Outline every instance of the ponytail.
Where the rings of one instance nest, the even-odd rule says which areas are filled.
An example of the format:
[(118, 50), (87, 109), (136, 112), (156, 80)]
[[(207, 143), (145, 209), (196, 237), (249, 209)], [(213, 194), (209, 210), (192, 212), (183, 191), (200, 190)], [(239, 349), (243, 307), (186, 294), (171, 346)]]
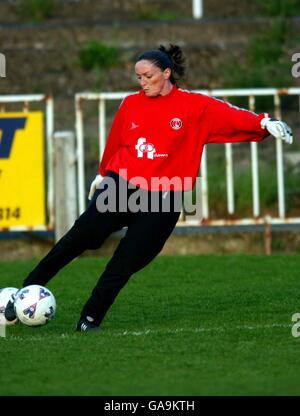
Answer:
[(171, 75), (170, 80), (172, 84), (176, 84), (176, 81), (184, 76), (185, 72), (184, 60), (183, 54), (181, 48), (177, 45), (170, 44), (168, 48), (165, 48), (162, 44), (158, 49), (158, 50), (163, 52), (168, 55), (171, 60), (173, 64), (172, 72)]

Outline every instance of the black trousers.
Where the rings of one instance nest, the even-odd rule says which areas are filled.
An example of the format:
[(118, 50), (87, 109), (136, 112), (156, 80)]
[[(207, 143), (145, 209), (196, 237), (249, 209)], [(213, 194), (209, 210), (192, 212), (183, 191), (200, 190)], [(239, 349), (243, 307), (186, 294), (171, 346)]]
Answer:
[[(100, 248), (109, 235), (123, 228), (128, 227), (125, 235), (120, 242), (82, 310), (81, 317), (89, 316), (93, 318), (96, 325), (100, 324), (118, 294), (132, 275), (146, 266), (160, 252), (175, 226), (180, 214), (177, 204), (173, 204), (175, 192), (169, 192), (168, 196), (171, 200), (171, 209), (164, 213), (160, 206), (159, 212), (149, 212), (150, 205), (145, 212), (141, 210), (132, 213), (129, 208), (124, 212), (120, 212), (118, 197), (117, 201), (116, 212), (99, 212), (97, 205), (97, 199), (104, 190), (97, 189), (92, 200), (86, 210), (75, 222), (71, 229), (60, 239), (23, 282), (23, 286), (38, 284), (44, 286), (68, 263), (88, 249), (96, 249)], [(116, 184), (117, 191), (122, 183), (127, 185), (129, 199), (137, 189), (128, 189), (128, 183), (112, 172), (109, 177), (113, 178)], [(159, 191), (157, 194), (161, 203), (165, 193)]]

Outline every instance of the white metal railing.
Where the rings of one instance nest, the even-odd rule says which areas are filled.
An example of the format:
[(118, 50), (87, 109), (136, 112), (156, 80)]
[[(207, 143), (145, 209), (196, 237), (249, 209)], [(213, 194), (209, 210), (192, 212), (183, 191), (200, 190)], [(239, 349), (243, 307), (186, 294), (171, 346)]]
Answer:
[(196, 19), (201, 19), (203, 15), (203, 0), (193, 0), (192, 4), (193, 12), (193, 18)]
[(0, 78), (5, 78), (6, 76), (6, 58), (4, 54), (0, 53)]
[(23, 104), (22, 111), (26, 112), (30, 111), (30, 103), (35, 102), (45, 102), (45, 112), (46, 116), (45, 120), (46, 136), (46, 143), (47, 153), (46, 157), (47, 169), (47, 212), (48, 222), (46, 226), (35, 226), (31, 227), (21, 226), (10, 227), (4, 230), (13, 231), (41, 231), (52, 230), (54, 226), (54, 171), (53, 148), (53, 143), (52, 143), (54, 128), (54, 105), (53, 98), (44, 94), (36, 94), (32, 95), (0, 95), (0, 111), (2, 112), (6, 111), (6, 104), (19, 103)]
[[(112, 92), (92, 93), (87, 92), (75, 94), (76, 129), (78, 160), (78, 203), (79, 213), (83, 212), (85, 208), (85, 195), (84, 150), (84, 138), (82, 102), (86, 100), (93, 100), (98, 102), (98, 110), (99, 120), (98, 124), (99, 144), (99, 155), (100, 161), (104, 150), (106, 137), (106, 100), (121, 100), (133, 92)], [(253, 217), (233, 220), (231, 219), (209, 220), (209, 206), (207, 172), (207, 154), (206, 145), (204, 149), (201, 162), (201, 175), (202, 179), (201, 186), (202, 212), (204, 223), (212, 225), (241, 225), (262, 224), (266, 224), (266, 219), (261, 217), (259, 190), (258, 145), (255, 141), (250, 143), (251, 159), (252, 191), (252, 199), (253, 203), (252, 207)], [(195, 90), (194, 92), (200, 93), (215, 97), (220, 97), (226, 101), (228, 97), (248, 97), (248, 108), (254, 112), (255, 108), (256, 97), (261, 96), (273, 96), (274, 106), (274, 117), (281, 119), (281, 96), (286, 95), (295, 95), (299, 97), (299, 107), (300, 105), (300, 88), (289, 88), (285, 89), (268, 88), (264, 89), (226, 89), (204, 90)], [(300, 223), (300, 217), (292, 218), (286, 218), (285, 212), (284, 181), (284, 170), (282, 141), (276, 138), (276, 157), (277, 179), (278, 207), (278, 218), (268, 218), (268, 223), (273, 224), (292, 223)], [(225, 144), (226, 171), (227, 207), (228, 214), (233, 215), (235, 212), (232, 143)]]

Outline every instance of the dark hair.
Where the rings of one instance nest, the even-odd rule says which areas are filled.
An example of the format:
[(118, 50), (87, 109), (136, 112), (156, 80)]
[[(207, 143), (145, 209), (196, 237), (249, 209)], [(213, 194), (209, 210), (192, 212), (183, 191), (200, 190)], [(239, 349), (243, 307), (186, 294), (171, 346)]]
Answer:
[(161, 44), (158, 49), (146, 51), (138, 57), (137, 62), (142, 60), (146, 60), (150, 61), (159, 68), (163, 71), (167, 68), (171, 69), (170, 83), (176, 84), (177, 80), (183, 76), (185, 72), (185, 66), (183, 65), (185, 60), (183, 56), (181, 48), (177, 45), (170, 44), (168, 48), (166, 48)]

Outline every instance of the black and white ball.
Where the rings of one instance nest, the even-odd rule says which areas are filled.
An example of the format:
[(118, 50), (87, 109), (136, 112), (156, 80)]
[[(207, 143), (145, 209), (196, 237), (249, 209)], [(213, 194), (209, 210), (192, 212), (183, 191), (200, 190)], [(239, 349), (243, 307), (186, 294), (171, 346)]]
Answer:
[(16, 314), (19, 320), (24, 324), (30, 326), (39, 326), (44, 325), (54, 318), (56, 310), (56, 301), (54, 296), (50, 290), (42, 286), (38, 285), (31, 285), (23, 288), (18, 291), (14, 305)]
[(6, 325), (12, 325), (16, 323), (18, 319), (16, 319), (12, 321), (7, 321), (5, 318), (4, 314), (6, 306), (8, 302), (11, 298), (12, 293), (13, 294), (15, 295), (18, 291), (18, 289), (13, 287), (5, 287), (7, 288), (0, 289), (0, 317), (1, 323), (3, 323)]

